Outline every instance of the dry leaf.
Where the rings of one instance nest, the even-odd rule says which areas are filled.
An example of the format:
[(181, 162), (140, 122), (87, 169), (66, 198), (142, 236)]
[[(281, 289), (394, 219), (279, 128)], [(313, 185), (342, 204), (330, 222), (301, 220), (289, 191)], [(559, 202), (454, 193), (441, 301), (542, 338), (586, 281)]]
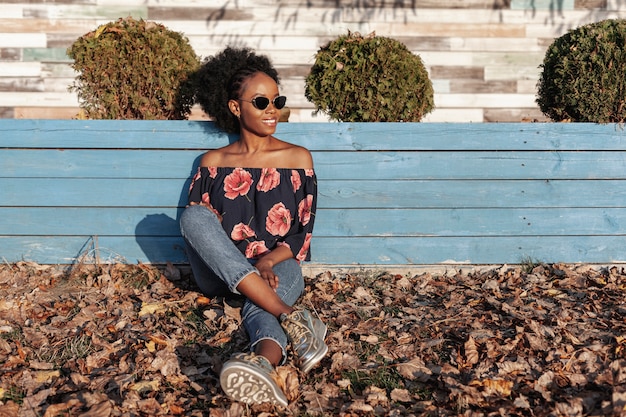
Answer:
[(286, 396), (289, 401), (293, 401), (298, 398), (300, 394), (299, 387), (299, 381), (298, 374), (297, 370), (293, 367), (289, 366), (279, 366), (275, 368), (274, 374), (274, 378), (278, 385), (282, 389)]
[(141, 309), (139, 313), (139, 316), (145, 316), (143, 315), (162, 313), (166, 311), (166, 306), (160, 303), (142, 303), (142, 305)]
[(141, 381), (134, 383), (129, 386), (129, 389), (138, 392), (142, 394), (148, 392), (154, 391), (158, 391), (160, 384), (159, 380), (154, 380), (150, 381)]
[(428, 380), (432, 374), (432, 371), (426, 366), (421, 358), (416, 357), (407, 362), (401, 363), (397, 365), (398, 372), (403, 376), (411, 380), (416, 380), (424, 382)]
[(472, 365), (477, 364), (479, 360), (479, 356), (474, 338), (470, 335), (468, 339), (464, 344), (465, 352), (465, 363), (468, 365)]
[[(351, 272), (330, 271), (306, 279), (307, 290), (298, 302), (314, 310), (328, 326), (328, 356), (299, 382), (293, 352), (289, 349), (285, 366), (277, 369), (278, 378), (291, 402), (287, 411), (269, 404), (240, 404), (229, 399), (219, 387), (219, 368), (233, 352), (249, 350), (249, 339), (241, 323), (241, 302), (215, 298), (203, 300), (191, 276), (182, 274), (178, 281), (164, 279), (167, 274), (175, 278), (176, 270), (145, 265), (76, 263), (70, 269), (23, 262), (0, 265), (0, 360), (4, 369), (0, 379), (0, 417), (43, 415), (49, 413), (96, 417), (119, 415), (271, 416), (286, 412), (294, 415), (395, 416), (406, 415), (472, 416), (532, 414), (536, 417), (579, 415), (623, 415), (626, 399), (621, 388), (626, 382), (626, 337), (624, 333), (626, 266), (536, 265), (531, 272), (513, 264), (496, 267), (450, 266), (441, 271), (396, 274), (378, 270)], [(134, 283), (147, 279), (150, 284), (139, 288)]]

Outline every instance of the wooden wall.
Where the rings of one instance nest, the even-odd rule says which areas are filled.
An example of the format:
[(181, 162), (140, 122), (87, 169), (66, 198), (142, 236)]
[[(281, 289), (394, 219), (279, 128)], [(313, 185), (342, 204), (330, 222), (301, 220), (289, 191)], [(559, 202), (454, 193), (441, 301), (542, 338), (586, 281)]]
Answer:
[[(425, 119), (432, 122), (516, 122), (524, 120), (546, 120), (535, 104), (536, 83), (546, 47), (557, 37), (580, 25), (609, 18), (625, 17), (626, 2), (622, 0), (246, 0), (45, 0), (0, 0), (0, 118), (73, 118), (77, 112), (77, 98), (66, 90), (74, 76), (64, 51), (78, 37), (109, 21), (128, 16), (157, 21), (187, 36), (200, 57), (214, 54), (226, 45), (246, 45), (270, 56), (279, 69), (292, 112), (290, 121), (327, 121), (323, 116), (312, 117), (311, 106), (304, 97), (304, 79), (320, 46), (349, 31), (392, 37), (404, 42), (412, 51), (421, 56), (430, 73), (435, 89), (436, 110)], [(197, 108), (191, 118), (203, 120), (204, 116)]]
[[(613, 125), (537, 123), (280, 123), (277, 136), (312, 149), (319, 182), (319, 200), (310, 265), (356, 266), (441, 265), (523, 263), (527, 261), (605, 263), (626, 262), (626, 130)], [(33, 120), (0, 120), (0, 260), (12, 262), (24, 259), (45, 263), (69, 263), (86, 254), (101, 261), (185, 262), (177, 220), (186, 203), (187, 189), (198, 158), (206, 149), (225, 145), (230, 138), (215, 129), (212, 122)]]

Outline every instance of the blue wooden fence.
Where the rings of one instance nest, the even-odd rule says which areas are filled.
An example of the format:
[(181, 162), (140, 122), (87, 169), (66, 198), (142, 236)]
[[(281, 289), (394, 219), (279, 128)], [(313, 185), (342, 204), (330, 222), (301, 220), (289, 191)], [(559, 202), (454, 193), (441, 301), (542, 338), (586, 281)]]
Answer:
[[(284, 123), (280, 125), (276, 136), (312, 149), (319, 181), (319, 199), (311, 265), (405, 265), (522, 263), (527, 261), (605, 263), (626, 262), (626, 132), (616, 125), (571, 124), (423, 124)], [(0, 259), (11, 263), (22, 259), (45, 263), (71, 263), (85, 254), (102, 262), (113, 261), (165, 263), (186, 263), (177, 221), (185, 202), (190, 179), (202, 151), (227, 144), (231, 138), (215, 129), (211, 122), (166, 121), (0, 120)]]

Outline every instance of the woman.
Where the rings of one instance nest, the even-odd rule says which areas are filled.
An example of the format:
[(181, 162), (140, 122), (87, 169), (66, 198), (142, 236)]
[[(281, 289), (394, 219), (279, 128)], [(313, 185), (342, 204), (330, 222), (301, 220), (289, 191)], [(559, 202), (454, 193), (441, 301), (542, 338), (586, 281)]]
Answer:
[(309, 311), (292, 307), (304, 290), (304, 282), (299, 262), (310, 259), (309, 248), (316, 206), (317, 187), (311, 154), (307, 149), (280, 140), (273, 136), (287, 98), (279, 95), (277, 73), (266, 56), (257, 55), (247, 49), (228, 48), (206, 61), (200, 71), (198, 100), (206, 113), (214, 118), (217, 126), (231, 133), (239, 133), (238, 140), (222, 148), (208, 151), (202, 156), (199, 167), (190, 187), (189, 204), (181, 216), (181, 232), (187, 243), (187, 250), (194, 277), (201, 291), (209, 296), (239, 294), (245, 297), (242, 313), (243, 322), (251, 341), (251, 353), (237, 353), (221, 367), (220, 382), (223, 390), (232, 399), (248, 403), (269, 402), (284, 406), (288, 404), (286, 396), (274, 379), (274, 368), (285, 361), (289, 342), (301, 370), (306, 373), (324, 357), (328, 350), (324, 340), (327, 328), (318, 318), (312, 316)]

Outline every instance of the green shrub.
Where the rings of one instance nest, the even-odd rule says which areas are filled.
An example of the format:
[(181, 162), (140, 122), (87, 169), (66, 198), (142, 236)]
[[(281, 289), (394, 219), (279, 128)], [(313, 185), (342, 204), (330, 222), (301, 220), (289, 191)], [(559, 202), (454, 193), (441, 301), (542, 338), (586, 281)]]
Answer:
[(305, 81), (305, 97), (317, 107), (315, 113), (324, 112), (333, 120), (352, 122), (414, 122), (419, 120), (433, 109), (433, 88), (427, 72), (420, 57), (410, 52), (405, 45), (393, 39), (371, 35), (366, 37), (351, 32), (328, 43), (316, 53), (316, 59)]
[(194, 103), (194, 91), (191, 78), (199, 66), (199, 59), (186, 39), (181, 34), (171, 31), (160, 24), (127, 18), (105, 24), (77, 39), (66, 53), (74, 60), (72, 68), (79, 73), (69, 90), (77, 92), (81, 108), (87, 118), (102, 119), (186, 119)]
[(579, 27), (556, 39), (548, 48), (543, 63), (538, 88), (537, 102), (542, 112), (555, 121), (591, 122), (600, 123), (623, 123), (626, 119), (626, 20), (605, 20)]

